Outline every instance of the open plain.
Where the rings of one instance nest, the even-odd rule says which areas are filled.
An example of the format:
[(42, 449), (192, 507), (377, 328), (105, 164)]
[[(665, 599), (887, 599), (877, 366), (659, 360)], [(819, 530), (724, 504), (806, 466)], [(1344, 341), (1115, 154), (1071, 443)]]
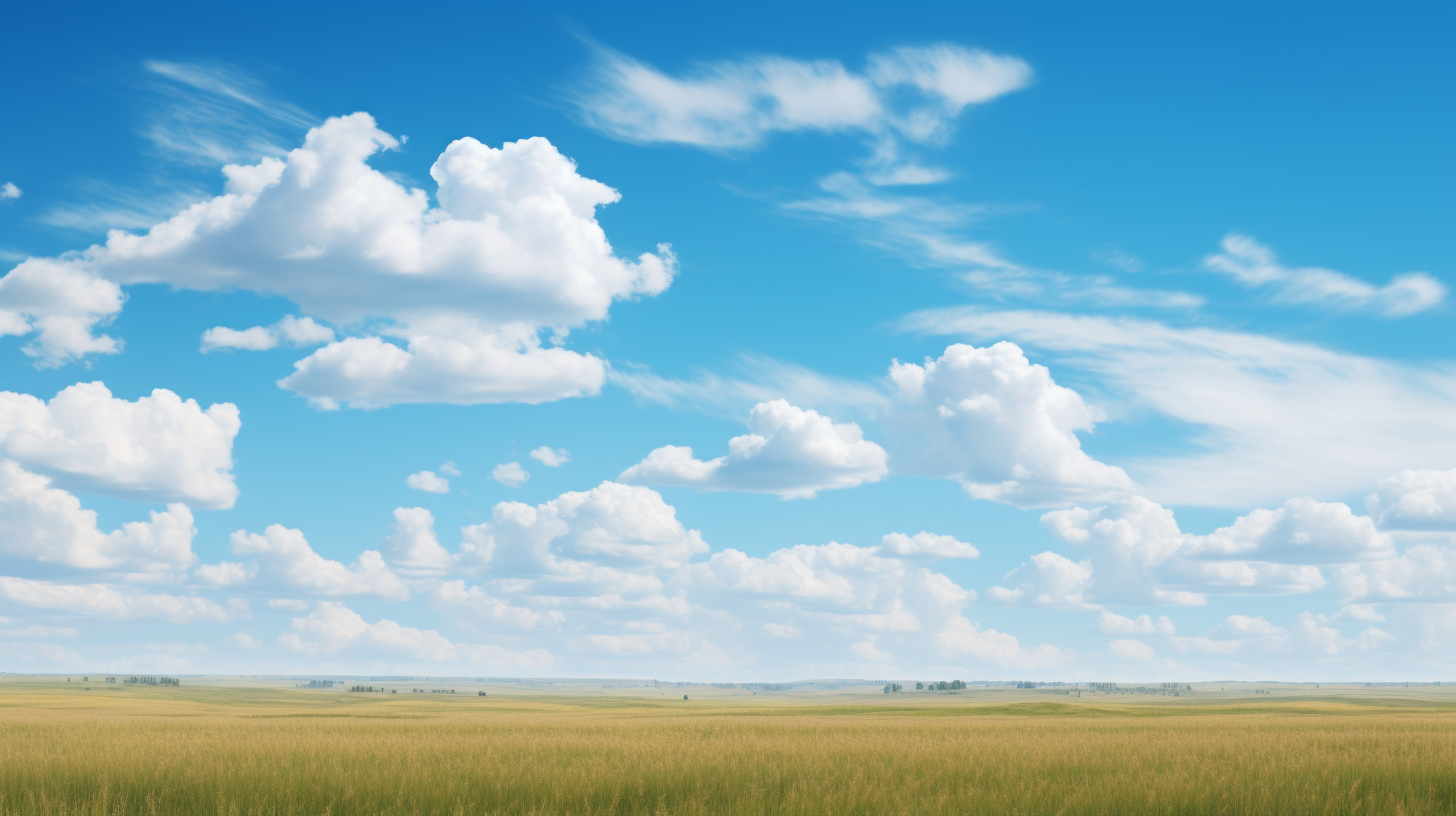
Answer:
[(1448, 686), (1393, 687), (1197, 684), (1176, 696), (1001, 688), (886, 694), (871, 686), (764, 691), (613, 681), (526, 684), (452, 681), (363, 682), (385, 692), (296, 688), (297, 682), (185, 677), (180, 687), (107, 684), (94, 678), (9, 677), (0, 682), (0, 814), (580, 814), (1125, 814), (1447, 814), (1456, 810), (1456, 690)]

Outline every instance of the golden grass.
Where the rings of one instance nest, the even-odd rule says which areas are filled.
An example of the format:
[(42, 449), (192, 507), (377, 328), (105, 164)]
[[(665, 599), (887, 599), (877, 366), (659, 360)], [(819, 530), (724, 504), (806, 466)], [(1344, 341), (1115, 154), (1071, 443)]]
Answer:
[(0, 688), (0, 814), (34, 814), (559, 814), (1456, 814), (1456, 707), (1361, 700), (1230, 701), (1227, 705), (1121, 705), (1094, 698), (1078, 702), (972, 706), (953, 698), (910, 704), (815, 705), (760, 699), (755, 702), (618, 697), (475, 696), (450, 699), (209, 687), (69, 689), (9, 685)]

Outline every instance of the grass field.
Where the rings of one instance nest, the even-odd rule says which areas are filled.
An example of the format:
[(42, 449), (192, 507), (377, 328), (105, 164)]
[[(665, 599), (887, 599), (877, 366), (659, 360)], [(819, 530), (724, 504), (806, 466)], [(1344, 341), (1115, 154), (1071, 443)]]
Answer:
[(69, 684), (52, 679), (0, 683), (0, 814), (563, 814), (1456, 814), (1456, 698), (1332, 691), (1329, 697), (1205, 695), (1142, 702), (1109, 696), (995, 695), (711, 695), (703, 699), (646, 690), (541, 694), (525, 690), (457, 695), (375, 695), (224, 686), (132, 687)]

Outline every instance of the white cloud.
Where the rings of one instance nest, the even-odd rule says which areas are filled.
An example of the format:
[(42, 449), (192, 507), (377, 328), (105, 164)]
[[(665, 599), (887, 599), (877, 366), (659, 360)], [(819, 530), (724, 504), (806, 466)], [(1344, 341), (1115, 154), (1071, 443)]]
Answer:
[(1118, 656), (1139, 661), (1150, 661), (1156, 656), (1155, 650), (1150, 646), (1136, 639), (1122, 639), (1109, 642), (1109, 649)]
[(1075, 657), (1073, 652), (1048, 644), (1024, 648), (1015, 636), (992, 629), (981, 629), (977, 624), (958, 614), (935, 639), (942, 654), (948, 657), (970, 656), (1000, 667), (1031, 668), (1055, 667), (1067, 663)]
[(13, 182), (7, 181), (0, 188), (0, 200), (4, 200), (8, 201), (20, 198), (23, 191), (16, 185)]
[(1408, 547), (1400, 556), (1376, 562), (1344, 565), (1335, 571), (1334, 580), (1341, 593), (1341, 602), (1391, 600), (1433, 602), (1456, 600), (1456, 547), (1425, 543)]
[(514, 651), (500, 646), (454, 643), (435, 630), (406, 627), (386, 618), (370, 624), (348, 607), (334, 602), (320, 602), (309, 616), (293, 619), (290, 631), (279, 635), (280, 644), (289, 649), (309, 654), (354, 654), (373, 657), (422, 659), (437, 662), (458, 662), (486, 668), (544, 670), (554, 665), (555, 658), (545, 649)]
[(782, 623), (766, 622), (761, 627), (764, 632), (772, 637), (784, 639), (794, 639), (802, 637), (805, 630), (790, 623), (780, 624)]
[(1396, 275), (1384, 287), (1376, 287), (1345, 274), (1322, 268), (1288, 268), (1279, 264), (1273, 251), (1249, 237), (1235, 233), (1225, 237), (1222, 243), (1223, 252), (1207, 256), (1204, 261), (1205, 268), (1228, 275), (1248, 287), (1269, 287), (1274, 290), (1273, 301), (1277, 303), (1308, 304), (1328, 307), (1338, 311), (1369, 310), (1387, 317), (1401, 317), (1434, 308), (1445, 298), (1447, 288), (1427, 273), (1415, 272)]
[[(998, 299), (1015, 298), (1043, 304), (1054, 302), (1083, 306), (1191, 309), (1203, 304), (1203, 298), (1189, 293), (1121, 285), (1115, 277), (1104, 275), (1081, 275), (1025, 266), (1011, 261), (990, 242), (965, 237), (969, 227), (998, 213), (998, 208), (988, 205), (946, 203), (938, 198), (889, 192), (876, 185), (895, 182), (882, 178), (883, 172), (872, 171), (864, 176), (842, 171), (830, 174), (817, 181), (823, 195), (784, 202), (784, 210), (802, 216), (832, 220), (846, 225), (853, 238), (890, 253), (897, 261), (957, 270), (961, 281)], [(939, 179), (925, 178), (922, 183)]]
[(254, 649), (261, 647), (262, 643), (254, 637), (246, 633), (236, 633), (223, 639), (224, 643), (241, 648)]
[(164, 579), (192, 565), (197, 560), (190, 546), (196, 533), (191, 512), (184, 504), (172, 504), (164, 512), (151, 511), (148, 522), (130, 522), (107, 534), (97, 528), (97, 512), (84, 508), (74, 495), (51, 487), (46, 477), (27, 472), (13, 462), (0, 460), (0, 554), (79, 568), (128, 572), (139, 579)]
[(36, 359), (36, 366), (44, 368), (55, 367), (91, 354), (114, 354), (121, 350), (121, 342), (106, 335), (94, 335), (94, 329), (120, 313), (124, 299), (121, 287), (110, 281), (100, 279), (65, 261), (43, 258), (27, 258), (0, 279), (0, 336), (36, 334), (34, 339), (21, 348), (24, 353)]
[[(1016, 587), (992, 587), (987, 596), (1002, 603), (1090, 609), (1109, 603), (1204, 604), (1206, 594), (1280, 594), (1312, 592), (1327, 582), (1318, 566), (1368, 560), (1378, 564), (1395, 552), (1389, 536), (1376, 531), (1369, 517), (1354, 516), (1344, 504), (1317, 502), (1309, 498), (1292, 499), (1276, 510), (1258, 509), (1205, 536), (1182, 533), (1171, 511), (1139, 496), (1092, 509), (1076, 508), (1045, 513), (1042, 523), (1060, 538), (1088, 551), (1088, 558), (1078, 563), (1053, 551), (1038, 554), (1009, 577), (1021, 581)], [(1152, 631), (1126, 628), (1136, 622), (1106, 612), (1098, 624), (1109, 633)]]
[(385, 542), (384, 552), (391, 567), (401, 574), (412, 577), (437, 577), (443, 575), (451, 569), (453, 562), (452, 555), (439, 544), (433, 528), (434, 518), (428, 510), (419, 507), (411, 508), (400, 507), (394, 510), (395, 528)]
[(406, 477), (406, 483), (409, 488), (426, 492), (442, 494), (449, 493), (450, 489), (449, 481), (428, 470), (417, 472)]
[(1175, 634), (1174, 623), (1166, 616), (1160, 616), (1155, 622), (1150, 616), (1145, 614), (1133, 619), (1103, 610), (1097, 621), (1097, 628), (1105, 634), (1156, 634), (1171, 635)]
[(554, 468), (559, 467), (571, 461), (570, 453), (565, 449), (553, 449), (548, 446), (543, 446), (531, 451), (529, 455), (546, 466)]
[(686, 529), (660, 495), (649, 488), (605, 482), (589, 491), (565, 493), (536, 507), (517, 502), (498, 503), (489, 522), (465, 528), (461, 557), (463, 566), (490, 564), (491, 575), (502, 578), (519, 577), (527, 580), (538, 593), (638, 593), (658, 590), (662, 583), (653, 573), (658, 569), (675, 569), (709, 548), (696, 530)]
[(866, 660), (877, 662), (889, 662), (894, 659), (892, 655), (879, 649), (873, 641), (868, 640), (850, 644), (850, 648), (856, 655)]
[(409, 596), (407, 587), (388, 567), (378, 551), (364, 550), (353, 565), (346, 566), (338, 561), (324, 558), (312, 549), (301, 531), (270, 524), (261, 536), (241, 529), (230, 536), (230, 544), (234, 556), (257, 556), (253, 561), (243, 564), (228, 562), (200, 567), (193, 573), (199, 581), (214, 586), (229, 586), (245, 584), (262, 588), (293, 589), (325, 596), (359, 595), (380, 597), (386, 600), (406, 600)]
[[(431, 169), (440, 208), (430, 208), (425, 190), (408, 189), (366, 164), (372, 153), (399, 145), (364, 113), (329, 120), (308, 132), (304, 145), (280, 159), (225, 167), (225, 194), (195, 205), (142, 235), (113, 231), (105, 243), (58, 260), (31, 259), (0, 281), (0, 306), (13, 333), (31, 325), (19, 300), (28, 280), (59, 280), (58, 272), (111, 294), (87, 307), (85, 329), (119, 309), (119, 292), (112, 283), (163, 283), (196, 290), (244, 289), (289, 297), (305, 313), (341, 325), (377, 320), (379, 333), (406, 340), (407, 349), (370, 335), (333, 342), (301, 361), (283, 384), (325, 407), (344, 402), (368, 407), (401, 402), (537, 402), (599, 391), (605, 368), (600, 358), (540, 344), (539, 332), (550, 329), (558, 341), (573, 327), (606, 318), (613, 300), (663, 292), (676, 272), (675, 259), (665, 246), (627, 262), (616, 256), (595, 216), (596, 207), (618, 200), (616, 191), (584, 176), (545, 139), (532, 138), (492, 148), (468, 138), (452, 142)], [(85, 352), (57, 346), (57, 360)]]
[(493, 469), (491, 475), (493, 480), (510, 487), (518, 487), (525, 483), (530, 477), (528, 472), (524, 470), (518, 462), (510, 462), (498, 465)]
[(577, 99), (587, 122), (610, 135), (634, 142), (677, 142), (712, 148), (755, 147), (771, 132), (809, 130), (832, 131), (857, 130), (884, 137), (892, 134), (918, 142), (942, 138), (949, 123), (965, 106), (982, 103), (1023, 87), (1030, 81), (1031, 70), (1022, 60), (944, 44), (873, 54), (863, 72), (856, 74), (834, 60), (802, 61), (779, 57), (763, 57), (700, 66), (690, 75), (677, 79), (624, 55), (597, 46), (590, 84)]
[(440, 472), (453, 476), (458, 476), (462, 475), (461, 472), (453, 460), (443, 463), (439, 468)]
[(147, 86), (153, 95), (153, 108), (140, 134), (152, 142), (160, 156), (170, 160), (215, 166), (230, 162), (249, 161), (286, 152), (281, 145), (317, 120), (296, 106), (274, 97), (262, 83), (234, 67), (214, 62), (174, 62), (151, 60), (142, 64), (154, 81)]
[(1456, 531), (1456, 469), (1443, 471), (1425, 470), (1404, 470), (1378, 483), (1378, 490), (1367, 498), (1367, 507), (1379, 526), (1385, 529), (1404, 530), (1435, 530)]
[(130, 591), (124, 592), (105, 584), (68, 585), (0, 575), (0, 597), (12, 602), (36, 608), (59, 610), (66, 614), (98, 616), (114, 620), (161, 619), (176, 623), (187, 623), (199, 621), (227, 621), (247, 612), (246, 604), (233, 600), (226, 608), (207, 598)]
[(979, 550), (972, 545), (958, 540), (951, 536), (934, 534), (923, 531), (912, 536), (901, 533), (891, 533), (881, 537), (884, 550), (898, 557), (910, 559), (923, 558), (957, 558), (974, 559), (979, 557)]
[(898, 393), (882, 421), (888, 437), (892, 467), (896, 473), (957, 479), (970, 497), (1029, 507), (1101, 500), (1129, 494), (1138, 488), (1122, 469), (1099, 462), (1084, 452), (1075, 433), (1090, 430), (1102, 416), (1075, 392), (1054, 383), (1046, 367), (1031, 364), (1018, 346), (1003, 341), (985, 349), (955, 343), (937, 360), (927, 359), (924, 365), (896, 362), (889, 371)]
[(729, 440), (729, 454), (709, 461), (695, 460), (690, 447), (668, 446), (653, 450), (644, 461), (627, 469), (619, 477), (622, 481), (697, 487), (706, 490), (729, 490), (778, 494), (784, 498), (811, 498), (820, 490), (852, 487), (882, 479), (886, 472), (884, 449), (864, 439), (856, 423), (837, 423), (813, 410), (800, 409), (781, 399), (755, 405), (748, 417), (749, 433)]
[(1176, 329), (1154, 322), (1038, 312), (987, 312), (965, 308), (920, 312), (905, 319), (905, 328), (933, 333), (1005, 338), (1060, 354), (1063, 365), (1099, 376), (1105, 389), (1135, 409), (1149, 409), (1195, 430), (1186, 453), (1145, 456), (1127, 464), (1151, 498), (1164, 503), (1237, 508), (1282, 501), (1290, 495), (1346, 495), (1404, 468), (1446, 468), (1456, 457), (1456, 376), (1446, 366), (1425, 366), (1379, 360), (1261, 336), (1208, 329)]
[(81, 633), (78, 629), (71, 627), (62, 627), (31, 625), (12, 629), (0, 630), (0, 634), (15, 637), (51, 638), (58, 637), (76, 637)]
[(208, 329), (202, 334), (201, 351), (206, 353), (220, 349), (263, 350), (273, 349), (283, 342), (296, 347), (331, 343), (336, 339), (332, 329), (318, 323), (311, 318), (288, 315), (270, 326), (256, 326), (241, 330), (236, 330), (220, 326)]
[(564, 618), (560, 612), (553, 611), (544, 613), (513, 605), (506, 600), (493, 596), (478, 586), (466, 586), (463, 580), (433, 582), (427, 592), (431, 603), (434, 607), (457, 615), (463, 624), (484, 631), (495, 631), (501, 626), (524, 630), (532, 629), (547, 621), (558, 622)]
[(729, 377), (699, 369), (692, 380), (662, 377), (641, 366), (615, 364), (607, 376), (611, 382), (630, 391), (637, 399), (677, 409), (689, 409), (738, 421), (756, 404), (782, 398), (795, 405), (813, 408), (823, 413), (878, 411), (888, 404), (887, 396), (877, 387), (860, 381), (828, 376), (814, 370), (756, 354), (743, 354), (729, 365), (737, 376)]
[(101, 382), (75, 384), (62, 390), (48, 403), (29, 395), (0, 391), (0, 454), (51, 476), (64, 487), (109, 493), (124, 498), (156, 501), (181, 500), (199, 507), (231, 508), (238, 494), (231, 471), (233, 440), (241, 426), (238, 409), (230, 403), (217, 403), (203, 411), (195, 400), (183, 400), (170, 390), (158, 389), (134, 402), (115, 398)]
[(1348, 506), (1341, 503), (1322, 503), (1310, 498), (1294, 498), (1275, 510), (1257, 509), (1237, 519), (1234, 524), (1202, 537), (1190, 537), (1181, 552), (1188, 557), (1211, 559), (1242, 558), (1286, 564), (1329, 564), (1383, 559), (1394, 555), (1394, 545), (1389, 535), (1377, 531), (1371, 518), (1354, 515)]

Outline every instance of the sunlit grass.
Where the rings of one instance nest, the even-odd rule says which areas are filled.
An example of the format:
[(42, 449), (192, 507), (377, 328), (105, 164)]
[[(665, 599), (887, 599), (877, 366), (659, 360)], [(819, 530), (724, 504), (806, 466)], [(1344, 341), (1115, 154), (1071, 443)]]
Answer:
[(1370, 705), (1368, 700), (1133, 706), (1099, 701), (978, 706), (959, 701), (817, 705), (794, 702), (690, 701), (624, 697), (471, 696), (448, 700), (235, 688), (49, 690), (0, 688), (0, 814), (585, 814), (589, 813), (676, 814), (1448, 814), (1456, 812), (1456, 709), (1440, 705)]

